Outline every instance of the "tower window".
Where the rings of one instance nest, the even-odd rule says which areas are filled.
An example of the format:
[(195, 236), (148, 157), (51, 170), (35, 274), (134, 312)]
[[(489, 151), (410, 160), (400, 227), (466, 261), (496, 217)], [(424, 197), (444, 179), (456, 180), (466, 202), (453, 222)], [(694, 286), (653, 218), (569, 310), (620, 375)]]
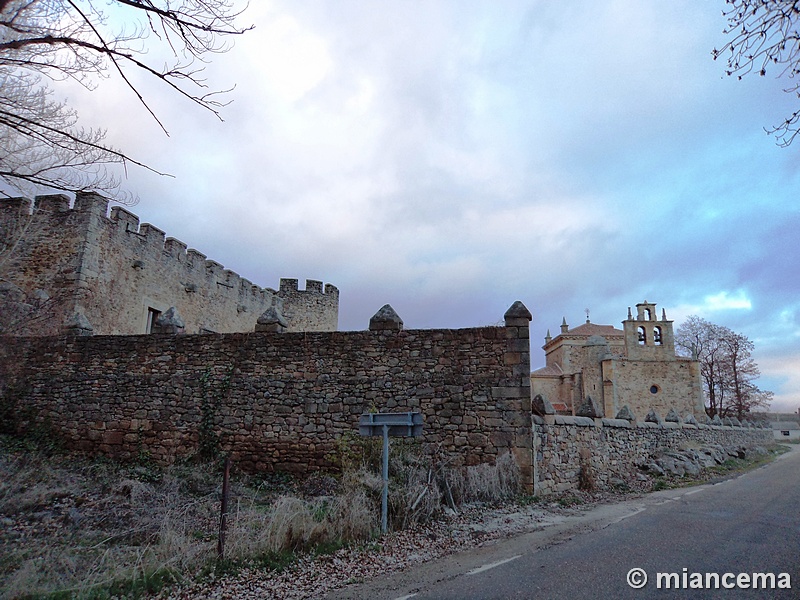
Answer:
[(146, 334), (152, 333), (153, 327), (155, 324), (161, 313), (162, 312), (151, 307), (148, 307), (146, 330)]
[(646, 332), (645, 328), (640, 326), (637, 331), (638, 333), (638, 343), (641, 345), (645, 345), (647, 342), (646, 336)]
[(644, 310), (644, 316), (645, 320), (652, 320), (652, 314), (650, 309), (646, 308)]
[(657, 394), (660, 390), (660, 388), (656, 385), (652, 385), (650, 388), (650, 393), (653, 394)]
[(654, 329), (653, 338), (654, 344), (657, 345), (662, 345), (663, 341), (662, 340), (662, 332), (660, 327), (656, 326)]

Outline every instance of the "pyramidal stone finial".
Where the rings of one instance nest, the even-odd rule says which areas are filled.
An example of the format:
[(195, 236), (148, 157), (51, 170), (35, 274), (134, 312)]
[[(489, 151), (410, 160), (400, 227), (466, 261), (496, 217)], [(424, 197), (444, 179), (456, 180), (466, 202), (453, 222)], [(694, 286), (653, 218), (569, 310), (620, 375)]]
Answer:
[(369, 331), (399, 331), (403, 329), (403, 321), (396, 312), (389, 304), (386, 304), (372, 316), (369, 323)]
[(92, 326), (86, 317), (82, 312), (77, 312), (64, 323), (64, 330), (67, 335), (76, 336), (91, 336), (93, 333), (93, 328)]
[(645, 422), (649, 422), (654, 423), (661, 425), (662, 423), (662, 419), (655, 410), (650, 410), (645, 418)]
[(504, 315), (505, 326), (528, 327), (532, 317), (531, 313), (521, 301), (517, 300), (509, 308)]
[(185, 332), (185, 323), (175, 306), (172, 306), (158, 317), (153, 325), (152, 333), (181, 334)]
[(616, 419), (631, 421), (635, 421), (636, 417), (628, 405), (624, 405), (616, 415)]
[(277, 305), (273, 305), (264, 311), (257, 321), (255, 328), (255, 332), (265, 332), (282, 333), (288, 328), (288, 324)]
[(533, 399), (531, 404), (533, 413), (539, 415), (539, 416), (552, 415), (556, 413), (555, 409), (549, 401), (540, 394), (537, 394)]
[(576, 416), (594, 418), (603, 417), (603, 412), (596, 402), (591, 396), (588, 395), (576, 412)]

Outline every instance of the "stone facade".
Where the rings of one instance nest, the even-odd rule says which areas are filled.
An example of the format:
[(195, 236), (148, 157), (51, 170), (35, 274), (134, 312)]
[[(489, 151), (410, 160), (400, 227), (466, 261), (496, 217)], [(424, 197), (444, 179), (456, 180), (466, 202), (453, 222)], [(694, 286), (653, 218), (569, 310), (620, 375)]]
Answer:
[(375, 331), (194, 335), (15, 337), (0, 338), (0, 382), (6, 382), (4, 404), (15, 403), (15, 413), (30, 412), (50, 424), (71, 448), (130, 460), (143, 450), (162, 464), (194, 453), (211, 438), (243, 468), (256, 471), (282, 470), (299, 473), (332, 467), (337, 440), (357, 432), (359, 415), (368, 411), (423, 413), (425, 447), (457, 466), (493, 462), (500, 453), (513, 452), (522, 467), (523, 481), (531, 485), (531, 439), (529, 327), (531, 315), (521, 303), (515, 303), (505, 315), (505, 326), (449, 330), (403, 330), (401, 319), (395, 328), (376, 327)]
[(37, 197), (32, 209), (30, 201), (20, 198), (0, 200), (0, 236), (7, 261), (0, 290), (0, 307), (7, 319), (17, 318), (18, 326), (5, 325), (6, 332), (18, 335), (57, 335), (77, 318), (82, 320), (81, 331), (98, 335), (123, 335), (149, 333), (160, 315), (174, 306), (184, 322), (186, 333), (252, 332), (259, 317), (271, 307), (284, 311), (288, 331), (332, 331), (337, 329), (339, 293), (336, 287), (308, 280), (305, 291), (298, 291), (297, 279), (281, 280), (279, 291), (257, 286), (178, 240), (147, 223), (140, 224), (138, 217), (121, 207), (114, 207), (108, 214), (108, 200), (96, 194), (78, 193), (72, 208), (67, 197), (59, 195)]
[(559, 336), (545, 339), (546, 366), (531, 373), (531, 392), (548, 400), (560, 414), (575, 415), (589, 397), (601, 408), (598, 416), (615, 417), (626, 405), (636, 416), (643, 417), (652, 409), (663, 415), (673, 409), (683, 416), (690, 414), (698, 417), (704, 414), (701, 376), (698, 361), (675, 355), (673, 324), (662, 311), (662, 319), (656, 319), (656, 305), (645, 301), (637, 305), (636, 318), (629, 311), (622, 330), (606, 325), (597, 325), (589, 322), (570, 330), (564, 320)]

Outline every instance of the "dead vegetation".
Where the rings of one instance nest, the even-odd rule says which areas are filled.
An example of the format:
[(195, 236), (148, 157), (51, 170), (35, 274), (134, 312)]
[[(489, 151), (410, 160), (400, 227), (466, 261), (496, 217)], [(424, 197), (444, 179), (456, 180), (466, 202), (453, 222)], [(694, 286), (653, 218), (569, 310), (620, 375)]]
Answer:
[[(381, 480), (376, 474), (374, 439), (348, 444), (342, 476), (315, 475), (300, 481), (280, 474), (257, 477), (237, 473), (232, 480), (224, 561), (218, 561), (216, 552), (222, 479), (220, 462), (188, 462), (158, 469), (144, 458), (134, 465), (25, 448), (9, 437), (0, 437), (0, 598), (85, 598), (140, 597), (177, 582), (233, 569), (282, 567), (304, 552), (330, 552), (347, 545), (359, 545), (374, 539), (379, 531)], [(393, 443), (390, 467), (390, 526), (397, 530), (429, 521), (444, 510), (457, 511), (462, 503), (472, 501), (492, 502), (516, 495), (519, 478), (517, 465), (510, 455), (498, 458), (497, 464), (457, 469), (422, 452), (418, 444)]]

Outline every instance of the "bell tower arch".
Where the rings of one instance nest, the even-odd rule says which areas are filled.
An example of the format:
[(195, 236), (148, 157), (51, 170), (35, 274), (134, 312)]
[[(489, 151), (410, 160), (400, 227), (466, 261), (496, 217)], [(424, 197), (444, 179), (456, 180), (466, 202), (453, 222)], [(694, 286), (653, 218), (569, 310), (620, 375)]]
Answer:
[(647, 358), (662, 360), (674, 360), (675, 354), (673, 321), (667, 320), (665, 312), (662, 308), (661, 320), (657, 318), (656, 304), (650, 303), (646, 301), (636, 304), (636, 314), (635, 319), (629, 307), (628, 312), (628, 317), (623, 323), (623, 327), (627, 356), (632, 359)]

